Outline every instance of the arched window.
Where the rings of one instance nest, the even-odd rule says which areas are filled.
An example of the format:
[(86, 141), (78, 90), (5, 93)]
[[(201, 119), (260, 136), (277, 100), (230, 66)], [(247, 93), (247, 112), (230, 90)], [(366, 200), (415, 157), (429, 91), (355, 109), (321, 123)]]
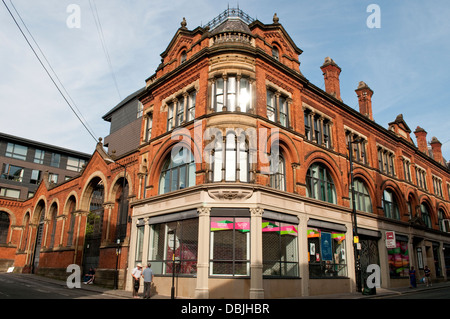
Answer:
[(270, 174), (270, 186), (273, 188), (284, 191), (286, 190), (286, 167), (284, 158), (281, 154), (277, 154), (276, 158), (271, 159), (274, 161), (273, 164), (270, 169), (271, 169)]
[(185, 50), (183, 50), (180, 57), (180, 64), (183, 64), (187, 59), (187, 54)]
[(187, 149), (181, 146), (181, 148), (172, 150), (172, 153), (165, 161), (161, 171), (159, 186), (159, 194), (163, 194), (195, 185), (195, 164), (193, 154)]
[(438, 214), (438, 222), (440, 231), (444, 232), (448, 232), (450, 231), (449, 224), (449, 220), (445, 218), (445, 212), (442, 210), (444, 209), (439, 209)]
[(398, 207), (397, 201), (393, 192), (392, 191), (387, 189), (383, 192), (383, 196), (382, 200), (384, 212), (385, 212), (385, 216), (389, 218), (400, 220), (399, 208)]
[(245, 139), (245, 135), (243, 132), (238, 138), (234, 132), (231, 132), (226, 135), (225, 142), (216, 139), (216, 144), (212, 154), (215, 155), (211, 157), (213, 170), (213, 181), (216, 182), (224, 181), (233, 182), (238, 181), (245, 182), (249, 182), (249, 166), (248, 145)]
[(337, 203), (337, 199), (335, 186), (332, 178), (326, 167), (324, 165), (317, 163), (311, 165), (307, 172), (306, 180), (307, 190), (307, 196), (311, 198), (317, 199), (331, 203), (335, 204)]
[[(356, 210), (372, 213), (372, 206), (371, 199), (366, 186), (364, 182), (360, 179), (359, 180), (358, 178), (354, 180), (354, 184), (355, 202)], [(351, 186), (350, 184), (350, 191), (351, 207), (353, 207), (353, 200)]]
[(69, 224), (68, 234), (67, 245), (69, 247), (71, 247), (73, 243), (73, 239), (75, 223), (75, 217), (76, 203), (74, 197), (71, 197), (69, 200), (69, 205), (68, 203), (69, 210), (68, 208)]
[(51, 207), (50, 211), (51, 211), (50, 215), (51, 221), (51, 238), (49, 248), (53, 248), (54, 246), (55, 241), (55, 237), (57, 222), (57, 218), (58, 208), (55, 202)]
[(6, 244), (7, 242), (7, 237), (9, 229), (10, 222), (9, 215), (5, 212), (0, 212), (0, 244)]
[(421, 213), (422, 219), (424, 222), (427, 228), (432, 228), (432, 224), (431, 219), (430, 212), (427, 204), (423, 203), (420, 205), (421, 209)]
[(274, 45), (272, 48), (272, 57), (276, 59), (277, 60), (279, 60), (279, 49)]
[(22, 234), (22, 241), (21, 250), (24, 251), (28, 248), (27, 247), (29, 231), (30, 215), (27, 213), (25, 216), (23, 225), (24, 225), (23, 231)]

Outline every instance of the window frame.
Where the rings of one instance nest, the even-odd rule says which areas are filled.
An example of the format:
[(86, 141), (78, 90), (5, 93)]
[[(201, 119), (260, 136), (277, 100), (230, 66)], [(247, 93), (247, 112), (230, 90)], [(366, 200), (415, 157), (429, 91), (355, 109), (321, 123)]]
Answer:
[[(266, 116), (269, 121), (276, 123), (286, 128), (290, 128), (290, 115), (289, 117), (290, 109), (290, 96), (280, 90), (268, 85), (266, 88)], [(269, 112), (274, 113), (271, 116)]]
[[(356, 210), (365, 212), (369, 213), (373, 213), (372, 200), (370, 196), (370, 194), (366, 184), (361, 178), (355, 178), (353, 182), (354, 184), (355, 201), (356, 205)], [(351, 187), (353, 186), (351, 184), (350, 187), (350, 207), (353, 208), (353, 200), (352, 196), (353, 196)], [(363, 203), (363, 209), (361, 209), (361, 203)]]
[[(155, 275), (160, 276), (172, 276), (173, 272), (173, 240), (175, 234), (175, 258), (176, 276), (189, 277), (195, 277), (197, 274), (198, 252), (199, 238), (198, 239), (199, 218), (189, 218), (187, 219), (158, 223), (149, 225), (147, 262), (150, 262)], [(188, 230), (196, 235), (195, 239), (193, 243), (187, 243)], [(139, 260), (137, 253), (135, 262), (142, 262), (142, 255)], [(177, 231), (173, 234), (169, 233), (175, 229)], [(139, 245), (138, 240), (135, 245)], [(196, 228), (192, 231), (193, 226)], [(193, 247), (195, 249), (187, 249)], [(190, 224), (195, 222), (195, 225)], [(145, 227), (142, 224), (140, 227)], [(142, 239), (144, 242), (144, 235)]]
[[(188, 148), (184, 147), (180, 147), (176, 155), (176, 156), (180, 155), (180, 159), (181, 158), (185, 157), (184, 152), (189, 152), (186, 156), (190, 155), (190, 159), (188, 163), (183, 159), (181, 164), (177, 165), (175, 162), (175, 167), (171, 153), (167, 156), (163, 163), (160, 174), (159, 180), (158, 195), (165, 194), (182, 189), (193, 186), (195, 186), (195, 164), (194, 157), (192, 153)], [(184, 170), (184, 174), (185, 186), (181, 188), (180, 187), (183, 170)], [(173, 187), (174, 177), (176, 177), (176, 183), (177, 187)], [(164, 174), (169, 174), (168, 180)], [(167, 181), (169, 181), (169, 185), (165, 186)], [(189, 180), (193, 177), (193, 181)], [(164, 185), (162, 182), (164, 179)], [(176, 175), (173, 173), (176, 172)], [(183, 153), (182, 155), (179, 154)]]
[[(346, 245), (346, 238), (347, 234), (346, 231), (341, 231), (318, 227), (310, 226), (308, 225), (307, 233), (308, 257), (309, 255), (308, 266), (310, 279), (331, 279), (348, 278), (348, 269)], [(331, 250), (333, 254), (331, 262), (328, 259), (324, 260), (322, 252), (323, 252), (322, 233), (329, 234), (332, 241), (332, 245)], [(340, 257), (339, 258), (336, 263), (336, 257)], [(336, 252), (339, 248), (339, 252), (337, 255)], [(342, 258), (342, 254), (346, 255)]]
[(232, 73), (234, 74), (229, 74), (215, 77), (212, 83), (212, 108), (217, 112), (221, 112), (225, 111), (232, 112), (249, 112), (252, 108), (252, 95), (253, 93), (251, 76), (243, 75)]
[(6, 147), (5, 156), (8, 157), (21, 160), (26, 161), (26, 160), (28, 153), (28, 147), (26, 146), (15, 143), (8, 142)]
[(4, 212), (5, 211), (0, 211), (0, 244), (5, 245), (8, 243), (8, 237), (9, 231), (11, 224), (11, 219), (8, 213)]
[[(24, 174), (25, 170), (25, 168), (18, 166), (5, 163), (4, 163), (0, 177), (3, 179), (22, 183), (23, 181)], [(18, 174), (16, 173), (21, 172)]]
[(276, 171), (272, 171), (272, 167), (271, 169), (271, 173), (269, 178), (270, 182), (270, 187), (271, 187), (278, 190), (285, 191), (286, 191), (286, 162), (284, 156), (280, 153), (277, 154), (277, 164)]
[[(298, 224), (295, 224), (267, 218), (262, 218), (262, 248), (263, 278), (299, 278), (300, 274), (299, 263), (299, 247)], [(269, 235), (274, 234), (274, 231), (277, 235), (276, 242), (278, 258), (276, 259), (268, 259), (265, 253), (271, 245), (267, 241)], [(293, 260), (288, 260), (286, 252), (288, 248), (286, 244), (284, 235), (291, 235), (293, 231), (295, 234), (295, 239), (292, 241), (294, 246), (291, 250), (293, 254)], [(269, 265), (279, 265), (279, 272), (277, 275), (275, 267), (275, 273), (268, 274), (264, 273), (272, 268), (272, 272), (274, 267), (266, 268)], [(282, 271), (290, 264), (294, 267), (291, 268), (296, 274), (288, 274)], [(283, 251), (285, 252), (284, 257), (283, 256)]]
[[(212, 182), (238, 182), (250, 183), (250, 166), (249, 145), (244, 133), (238, 134), (234, 131), (229, 131), (226, 135), (217, 139), (214, 147), (211, 151), (210, 164), (210, 168), (212, 171)], [(242, 169), (245, 165), (246, 169)]]
[[(306, 178), (307, 193), (307, 197), (319, 200), (333, 204), (337, 204), (337, 192), (335, 184), (333, 179), (328, 169), (325, 165), (321, 163), (315, 162), (310, 165), (307, 171)], [(313, 168), (318, 168), (318, 170), (314, 175)], [(317, 189), (316, 188), (315, 184), (318, 184)], [(315, 193), (318, 189), (318, 194)]]
[[(209, 277), (230, 277), (237, 278), (250, 277), (251, 253), (250, 249), (251, 245), (251, 218), (243, 216), (226, 216), (222, 217), (218, 216), (212, 216), (210, 219), (210, 243), (209, 266)], [(232, 246), (232, 258), (218, 258), (214, 256), (216, 240), (215, 235), (216, 232), (220, 233), (232, 230), (231, 236)], [(231, 264), (232, 269), (231, 273), (216, 273), (213, 271), (217, 268), (213, 267), (218, 264), (224, 264), (226, 263)], [(229, 221), (233, 224), (232, 228), (221, 229), (213, 230), (213, 226), (223, 221)], [(236, 255), (236, 250), (245, 246), (245, 259), (238, 259)], [(246, 274), (241, 274), (237, 273), (237, 264), (245, 265)], [(237, 233), (239, 237), (245, 236), (245, 245), (241, 247), (238, 247), (239, 242), (237, 241), (241, 238), (237, 238)], [(246, 230), (244, 223), (248, 224), (248, 231)], [(240, 231), (243, 236), (239, 236), (238, 231)], [(244, 225), (243, 228), (239, 225)], [(225, 251), (222, 248), (221, 251)]]
[[(382, 205), (385, 217), (388, 218), (396, 220), (401, 220), (400, 209), (398, 202), (397, 197), (394, 191), (390, 189), (385, 189), (382, 194)], [(386, 196), (386, 194), (390, 194), (390, 201)]]

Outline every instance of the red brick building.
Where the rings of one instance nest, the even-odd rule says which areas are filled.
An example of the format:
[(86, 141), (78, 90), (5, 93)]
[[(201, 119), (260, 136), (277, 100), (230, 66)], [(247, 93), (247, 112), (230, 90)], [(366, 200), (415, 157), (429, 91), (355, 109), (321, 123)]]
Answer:
[[(197, 298), (278, 298), (356, 290), (355, 255), (361, 266), (361, 286), (366, 283), (368, 264), (378, 264), (381, 270), (381, 286), (386, 287), (408, 285), (407, 269), (414, 265), (421, 272), (425, 264), (429, 266), (437, 280), (448, 280), (450, 238), (448, 221), (450, 212), (450, 171), (441, 153), (439, 140), (432, 138), (430, 151), (423, 128), (416, 128), (417, 147), (413, 142), (410, 129), (400, 114), (386, 129), (374, 122), (371, 99), (374, 92), (362, 81), (355, 90), (360, 110), (352, 109), (340, 100), (340, 67), (328, 57), (320, 68), (324, 74), (325, 92), (302, 76), (299, 58), (303, 51), (296, 46), (275, 15), (272, 23), (266, 24), (253, 19), (239, 9), (228, 9), (205, 26), (189, 30), (184, 19), (162, 56), (161, 64), (135, 97), (143, 106), (139, 147), (112, 162), (100, 143), (86, 167), (77, 178), (52, 188), (42, 184), (32, 199), (22, 202), (1, 199), (0, 210), (9, 216), (8, 239), (0, 249), (0, 258), (13, 261), (16, 268), (63, 276), (68, 263), (97, 267), (100, 283), (111, 283), (115, 273), (116, 256), (119, 256), (120, 287), (131, 290), (130, 272), (137, 263), (152, 262), (157, 293), (169, 295), (174, 268), (177, 276), (177, 296)], [(387, 247), (387, 231), (396, 233), (394, 247)], [(360, 243), (352, 244), (355, 233)], [(128, 196), (122, 197), (123, 184)]]

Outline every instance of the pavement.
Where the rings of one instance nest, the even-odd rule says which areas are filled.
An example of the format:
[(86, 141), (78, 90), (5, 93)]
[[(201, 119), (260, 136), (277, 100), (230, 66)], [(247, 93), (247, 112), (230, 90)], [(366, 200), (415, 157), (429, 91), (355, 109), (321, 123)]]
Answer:
[[(420, 283), (417, 284), (417, 288), (404, 287), (394, 288), (377, 288), (375, 294), (371, 295), (365, 295), (361, 293), (354, 292), (335, 294), (330, 294), (311, 296), (306, 296), (295, 298), (287, 298), (290, 299), (371, 299), (380, 298), (395, 295), (402, 295), (425, 290), (446, 288), (450, 287), (450, 281), (444, 282), (437, 282), (428, 287), (424, 284)], [(95, 284), (87, 284), (82, 283), (80, 289), (127, 299), (133, 299), (132, 292), (119, 289), (111, 289), (99, 286)], [(38, 280), (59, 285), (66, 286), (66, 282), (59, 280), (41, 276), (29, 274), (21, 274), (24, 276), (32, 276), (34, 280)], [(170, 296), (161, 295), (155, 294), (157, 295), (152, 295), (151, 299), (170, 299)]]
[(408, 286), (404, 287), (392, 288), (376, 288), (376, 293), (372, 295), (365, 295), (361, 293), (357, 292), (353, 292), (336, 294), (323, 295), (313, 296), (308, 296), (297, 298), (300, 299), (373, 299), (386, 297), (396, 295), (402, 295), (414, 293), (427, 290), (435, 289), (450, 288), (450, 281), (446, 281), (444, 282), (438, 282), (434, 283), (430, 286), (426, 286), (426, 285), (422, 283), (418, 283), (416, 288), (411, 288)]

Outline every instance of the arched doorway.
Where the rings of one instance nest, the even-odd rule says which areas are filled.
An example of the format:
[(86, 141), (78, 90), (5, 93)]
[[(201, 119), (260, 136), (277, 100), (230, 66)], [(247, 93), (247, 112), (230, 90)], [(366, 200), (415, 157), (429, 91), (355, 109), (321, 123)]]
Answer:
[(101, 240), (102, 238), (103, 218), (104, 208), (103, 210), (104, 196), (104, 186), (102, 180), (99, 178), (95, 178), (90, 183), (89, 187), (92, 193), (90, 196), (89, 205), (89, 212), (87, 218), (84, 249), (83, 256), (83, 262), (82, 266), (85, 271), (91, 268), (97, 268), (99, 261)]

